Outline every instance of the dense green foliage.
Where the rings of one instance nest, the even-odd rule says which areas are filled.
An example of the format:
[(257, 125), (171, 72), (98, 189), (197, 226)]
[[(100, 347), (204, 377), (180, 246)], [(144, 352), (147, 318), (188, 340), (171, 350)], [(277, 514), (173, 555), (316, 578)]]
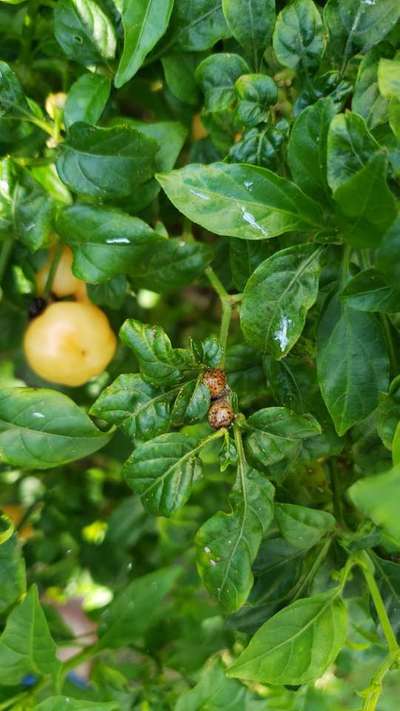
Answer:
[[(199, 710), (392, 711), (398, 706), (400, 600), (400, 3), (394, 0), (158, 0), (0, 0), (0, 506), (0, 709), (51, 711)], [(50, 262), (43, 297), (46, 302), (60, 298), (53, 283), (64, 246), (73, 251), (73, 274), (87, 284), (88, 298), (105, 312), (120, 341), (108, 369), (77, 388), (42, 381), (27, 363), (22, 342), (30, 317), (40, 314), (37, 273)], [(218, 368), (222, 395), (214, 402), (203, 373)], [(80, 617), (80, 627), (66, 611), (69, 603)], [(75, 655), (63, 662), (64, 647), (74, 647)]]

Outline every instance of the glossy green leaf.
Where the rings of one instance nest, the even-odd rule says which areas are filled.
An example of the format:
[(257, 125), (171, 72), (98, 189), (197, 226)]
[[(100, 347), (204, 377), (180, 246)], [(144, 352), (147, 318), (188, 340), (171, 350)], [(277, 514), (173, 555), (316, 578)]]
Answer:
[(0, 396), (0, 460), (23, 468), (49, 469), (85, 457), (103, 447), (110, 439), (110, 435), (99, 431), (83, 410), (65, 395), (54, 389), (14, 388), (2, 388)]
[(301, 440), (319, 434), (321, 429), (317, 421), (310, 415), (299, 415), (284, 407), (268, 407), (251, 414), (247, 421), (249, 432), (245, 441), (246, 451), (250, 460), (263, 469), (295, 454)]
[(390, 313), (400, 311), (400, 293), (387, 284), (382, 274), (374, 268), (369, 268), (359, 273), (348, 282), (341, 295), (348, 305), (354, 309), (362, 311)]
[(395, 25), (400, 16), (400, 9), (397, 0), (380, 0), (376, 2), (365, 2), (365, 0), (329, 0), (324, 9), (324, 20), (330, 35), (329, 49), (343, 65), (351, 56), (361, 51), (366, 52), (385, 37)]
[(257, 267), (271, 255), (271, 242), (267, 241), (230, 240), (229, 247), (229, 263), (233, 281), (235, 286), (239, 292), (243, 291), (247, 282)]
[(0, 638), (0, 683), (5, 686), (18, 685), (24, 675), (33, 673), (44, 677), (49, 676), (56, 677), (61, 667), (61, 663), (56, 659), (56, 646), (50, 634), (45, 616), (40, 604), (37, 588), (32, 586), (23, 601), (14, 608), (7, 619), (5, 628)]
[(240, 608), (247, 599), (253, 583), (252, 565), (255, 559), (263, 536), (273, 520), (273, 486), (255, 470), (251, 470), (243, 464), (238, 464), (238, 479), (230, 496), (231, 513), (218, 512), (204, 523), (196, 535), (197, 557), (197, 567), (204, 584), (212, 596), (216, 598), (224, 610), (232, 612)]
[(87, 284), (87, 289), (90, 300), (94, 303), (101, 306), (106, 306), (113, 310), (119, 310), (123, 305), (127, 296), (128, 288), (128, 283), (126, 278), (123, 274), (119, 274), (104, 283), (100, 284)]
[(190, 165), (170, 173), (158, 175), (158, 179), (170, 200), (186, 217), (217, 234), (245, 239), (267, 239), (287, 232), (301, 230), (309, 231), (321, 226), (322, 218), (319, 206), (303, 194), (296, 185), (268, 170), (253, 166), (217, 163), (210, 165)]
[(161, 292), (167, 292), (190, 283), (200, 275), (212, 260), (213, 252), (211, 248), (205, 244), (193, 241), (186, 241), (178, 238), (170, 239), (159, 238), (149, 245), (146, 253), (142, 262), (136, 262), (128, 271), (135, 288), (145, 288)]
[(347, 631), (347, 611), (336, 589), (310, 597), (298, 600), (277, 613), (258, 630), (245, 650), (228, 670), (227, 675), (250, 681), (272, 684), (303, 684), (319, 678), (334, 661), (345, 642)]
[(252, 58), (253, 65), (256, 70), (259, 66), (260, 60), (265, 49), (268, 45), (270, 41), (275, 20), (275, 0), (222, 0), (223, 12), (229, 27), (234, 37), (245, 50), (248, 55)]
[(201, 466), (197, 456), (198, 452), (203, 444), (196, 439), (180, 433), (162, 434), (146, 443), (138, 446), (123, 467), (123, 474), (130, 487), (141, 496), (142, 502), (146, 509), (152, 513), (159, 515), (169, 516), (181, 507), (189, 498), (193, 482), (197, 480), (201, 474)]
[[(26, 588), (26, 582), (25, 565), (20, 543), (10, 520), (3, 515), (0, 520), (2, 525), (4, 523), (10, 528), (7, 533), (7, 537), (1, 538), (0, 543), (0, 614), (4, 614), (23, 594)], [(3, 527), (1, 531), (3, 535)]]
[(378, 46), (366, 54), (361, 61), (358, 72), (352, 100), (352, 110), (364, 118), (370, 130), (387, 120), (388, 106), (388, 102), (381, 94), (378, 85), (378, 68), (381, 51)]
[(68, 58), (85, 65), (100, 64), (106, 63), (114, 58), (116, 47), (116, 38), (113, 26), (108, 17), (94, 0), (60, 0), (55, 7), (54, 16), (54, 33), (57, 41)]
[(196, 0), (196, 4), (189, 0), (175, 0), (171, 23), (171, 34), (170, 43), (184, 51), (201, 51), (211, 48), (218, 40), (230, 37), (230, 31), (225, 20), (222, 9), (221, 0)]
[(385, 234), (377, 251), (376, 258), (376, 264), (379, 270), (383, 272), (389, 284), (397, 290), (399, 286), (400, 272), (399, 254), (400, 246), (400, 215), (394, 221)]
[(332, 531), (335, 525), (335, 518), (329, 513), (325, 511), (292, 504), (279, 503), (275, 505), (275, 517), (282, 536), (291, 545), (302, 550), (306, 550), (320, 543), (324, 536), (328, 533)]
[(60, 212), (57, 219), (57, 230), (64, 242), (72, 248), (74, 256), (73, 268), (76, 275), (87, 282), (96, 283), (101, 283), (119, 274), (128, 274), (135, 271), (135, 265), (140, 266), (164, 239), (160, 238), (144, 221), (112, 208), (100, 207), (78, 202)]
[(101, 648), (107, 648), (116, 649), (140, 639), (149, 627), (153, 625), (164, 616), (165, 610), (163, 603), (165, 597), (170, 592), (181, 573), (181, 569), (177, 566), (165, 568), (160, 568), (154, 572), (134, 579), (117, 595), (101, 615), (99, 631), (99, 643)]
[(327, 144), (328, 158), (327, 173), (329, 185), (334, 192), (360, 171), (379, 148), (379, 145), (368, 130), (364, 119), (356, 114), (349, 112), (334, 117), (330, 125)]
[(138, 361), (142, 375), (148, 381), (156, 385), (175, 385), (184, 379), (184, 374), (191, 371), (194, 366), (194, 360), (190, 351), (182, 349), (174, 349), (169, 338), (160, 326), (153, 326), (147, 325), (133, 319), (128, 319), (123, 325), (120, 332), (121, 339), (128, 347), (132, 349)]
[(389, 99), (394, 98), (400, 99), (400, 59), (388, 59), (382, 58), (379, 63), (378, 72), (378, 78), (379, 90), (384, 97)]
[(45, 245), (52, 229), (55, 206), (54, 202), (37, 181), (33, 179), (26, 170), (18, 172), (18, 180), (13, 195), (13, 215), (14, 225), (17, 235), (20, 240), (29, 250), (34, 251)]
[(58, 696), (52, 696), (43, 701), (36, 706), (37, 711), (118, 711), (118, 702), (116, 701), (106, 702), (90, 701), (83, 699), (76, 699), (69, 697), (57, 695)]
[(288, 145), (288, 163), (294, 180), (307, 194), (316, 199), (325, 200), (329, 192), (326, 175), (327, 165), (327, 141), (329, 125), (336, 111), (334, 104), (330, 98), (324, 98), (303, 110), (293, 124)]
[(345, 304), (341, 305), (336, 299), (332, 299), (325, 311), (320, 322), (317, 344), (317, 355), (318, 377), (323, 398), (339, 435), (343, 435), (349, 428), (369, 415), (377, 405), (379, 393), (386, 390), (388, 385), (389, 365), (384, 338), (379, 324), (374, 315), (354, 310)]
[(80, 76), (74, 83), (69, 90), (63, 113), (65, 125), (67, 129), (74, 123), (79, 122), (84, 122), (90, 124), (96, 124), (103, 112), (109, 98), (111, 83), (109, 78), (99, 74), (86, 73)]
[(173, 711), (200, 711), (208, 709), (218, 711), (225, 709), (233, 711), (263, 711), (259, 701), (252, 701), (251, 693), (245, 686), (234, 680), (227, 678), (224, 667), (220, 659), (214, 658), (202, 669), (200, 679), (194, 687), (180, 696)]
[(201, 380), (194, 381), (189, 381), (182, 386), (177, 394), (175, 402), (172, 409), (171, 416), (173, 426), (179, 426), (185, 423), (190, 424), (203, 419), (206, 417), (210, 404), (210, 393), (208, 387)]
[(258, 266), (251, 276), (245, 287), (241, 311), (241, 327), (246, 339), (252, 346), (272, 354), (277, 359), (285, 357), (301, 335), (308, 311), (315, 302), (318, 294), (321, 249), (311, 244), (295, 246), (276, 252)]
[(157, 151), (157, 145), (155, 141), (136, 130), (122, 125), (111, 128), (101, 128), (82, 123), (76, 123), (71, 126), (66, 141), (60, 145), (61, 151), (56, 163), (58, 173), (63, 182), (74, 192), (104, 199), (113, 199), (127, 196), (152, 176), (155, 168), (155, 155)]
[(239, 102), (236, 112), (236, 117), (239, 122), (247, 127), (251, 127), (267, 121), (270, 107), (278, 101), (278, 88), (274, 81), (271, 77), (261, 74), (244, 74), (235, 82), (235, 89)]
[(361, 168), (335, 190), (334, 197), (344, 215), (352, 221), (348, 226), (343, 226), (342, 231), (343, 238), (352, 245), (360, 247), (376, 247), (382, 236), (396, 217), (397, 211), (396, 201), (387, 183), (388, 161), (385, 153), (377, 153)]
[(166, 392), (154, 387), (145, 381), (137, 374), (126, 374), (118, 376), (112, 384), (105, 388), (90, 410), (91, 414), (104, 420), (108, 423), (120, 427), (125, 434), (132, 439), (146, 440), (168, 431), (170, 423), (170, 402), (172, 397), (178, 393), (177, 388)]
[(279, 13), (274, 30), (273, 45), (278, 61), (283, 65), (294, 69), (299, 68), (307, 71), (315, 69), (319, 65), (324, 49), (324, 31), (321, 17), (318, 9), (313, 0), (294, 0)]
[(182, 54), (181, 52), (169, 52), (161, 58), (165, 79), (168, 87), (172, 94), (182, 102), (195, 107), (199, 102), (199, 91), (195, 77), (195, 69), (198, 62), (198, 55), (193, 53)]
[(8, 64), (4, 61), (0, 61), (0, 118), (18, 119), (21, 120), (25, 118), (29, 118), (32, 114), (31, 110), (20, 83), (17, 77)]
[(235, 83), (238, 78), (250, 70), (246, 62), (240, 55), (231, 53), (211, 54), (198, 65), (196, 72), (196, 78), (205, 96), (205, 106), (207, 110), (211, 112), (224, 111), (232, 109), (235, 102)]
[(395, 462), (394, 468), (387, 472), (359, 479), (356, 483), (352, 485), (348, 491), (349, 497), (357, 508), (374, 522), (378, 526), (382, 527), (385, 532), (398, 542), (400, 537), (400, 523), (397, 504), (400, 493), (400, 470), (399, 463)]
[(173, 6), (173, 0), (123, 0), (121, 11), (122, 23), (124, 31), (124, 44), (115, 79), (115, 85), (118, 89), (134, 76), (143, 63), (146, 57), (167, 29)]

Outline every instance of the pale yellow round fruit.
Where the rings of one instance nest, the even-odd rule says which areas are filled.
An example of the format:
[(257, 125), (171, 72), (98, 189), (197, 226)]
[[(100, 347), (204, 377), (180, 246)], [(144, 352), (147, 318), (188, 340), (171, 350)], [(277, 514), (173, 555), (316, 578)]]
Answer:
[[(61, 255), (53, 280), (51, 290), (56, 296), (62, 298), (80, 293), (85, 286), (85, 282), (77, 278), (72, 272), (73, 255), (71, 249), (65, 246)], [(36, 281), (38, 292), (41, 296), (45, 289), (51, 263), (54, 256), (53, 249), (50, 253), (49, 259), (36, 276)]]
[(24, 336), (24, 350), (26, 358), (32, 370), (44, 379), (54, 383), (70, 386), (80, 386), (95, 376), (103, 372), (113, 357), (116, 347), (116, 337), (104, 312), (96, 306), (88, 302), (65, 301), (50, 304), (44, 312), (30, 323)]

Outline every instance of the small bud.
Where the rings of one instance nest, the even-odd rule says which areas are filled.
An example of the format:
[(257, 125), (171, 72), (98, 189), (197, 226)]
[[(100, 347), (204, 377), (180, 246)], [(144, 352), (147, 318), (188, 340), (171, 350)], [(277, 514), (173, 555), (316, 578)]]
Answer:
[(229, 427), (232, 423), (235, 417), (233, 409), (229, 402), (227, 400), (221, 399), (213, 403), (209, 409), (208, 414), (208, 421), (211, 427), (216, 430), (220, 429), (224, 427)]
[(225, 390), (226, 384), (226, 377), (224, 371), (217, 368), (206, 370), (203, 375), (202, 381), (208, 388), (210, 393), (211, 399), (215, 399), (221, 396)]

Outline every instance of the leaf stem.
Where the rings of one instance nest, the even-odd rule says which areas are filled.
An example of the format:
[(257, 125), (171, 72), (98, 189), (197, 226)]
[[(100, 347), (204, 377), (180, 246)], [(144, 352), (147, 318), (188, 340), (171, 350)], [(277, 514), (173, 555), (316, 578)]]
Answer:
[(2, 282), (8, 262), (13, 246), (14, 241), (12, 235), (3, 241), (0, 253), (0, 283)]
[(46, 299), (49, 297), (52, 287), (53, 282), (57, 269), (62, 254), (63, 246), (59, 240), (56, 244), (54, 253), (48, 274), (45, 286), (43, 295)]
[(220, 333), (219, 338), (223, 353), (220, 364), (220, 367), (224, 367), (227, 342), (234, 304), (241, 300), (242, 296), (241, 294), (230, 295), (226, 290), (224, 286), (212, 267), (209, 267), (204, 271), (211, 285), (219, 297), (222, 309), (222, 315), (220, 327)]
[(313, 579), (326, 556), (328, 552), (332, 542), (332, 538), (330, 536), (322, 545), (311, 566), (297, 590), (294, 596), (291, 600), (292, 603), (299, 598), (306, 587)]
[(370, 557), (366, 551), (361, 551), (357, 561), (362, 571), (368, 587), (372, 599), (384, 634), (387, 642), (390, 655), (394, 657), (400, 654), (400, 649), (386, 610), (383, 600), (374, 576), (374, 566)]
[(400, 653), (398, 649), (397, 653), (389, 653), (377, 670), (375, 674), (372, 678), (369, 686), (362, 694), (365, 698), (362, 711), (375, 711), (383, 689), (383, 679), (394, 663), (398, 660)]

